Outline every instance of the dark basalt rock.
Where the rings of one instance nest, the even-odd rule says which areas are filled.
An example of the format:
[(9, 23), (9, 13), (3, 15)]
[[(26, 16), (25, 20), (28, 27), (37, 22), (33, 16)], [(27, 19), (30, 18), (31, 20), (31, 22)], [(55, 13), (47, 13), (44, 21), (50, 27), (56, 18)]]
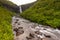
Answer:
[(30, 33), (29, 37), (25, 37), (28, 39), (26, 40), (32, 40), (34, 38), (34, 34), (32, 34)]
[(49, 35), (44, 35), (46, 36), (44, 37), (51, 38), (51, 36)]
[(13, 6), (8, 4), (9, 3), (5, 3), (0, 1), (0, 4), (4, 7), (11, 11), (13, 11), (17, 13), (21, 12), (19, 11), (19, 7), (16, 5)]
[(19, 19), (16, 19), (16, 21), (19, 21)]
[(17, 24), (20, 25), (20, 23)]
[(31, 34), (29, 36), (33, 38), (34, 38), (34, 34), (29, 33)]
[(39, 31), (35, 31), (36, 34), (40, 34), (40, 32)]
[(18, 27), (20, 28), (14, 28), (16, 29), (12, 30), (16, 32), (16, 36), (18, 36), (24, 33), (23, 27)]
[(16, 28), (14, 29), (12, 30), (16, 32), (19, 30)]
[(24, 33), (24, 32), (25, 31), (21, 30), (16, 32), (16, 36), (18, 36)]
[(18, 29), (23, 29), (23, 27), (19, 27)]

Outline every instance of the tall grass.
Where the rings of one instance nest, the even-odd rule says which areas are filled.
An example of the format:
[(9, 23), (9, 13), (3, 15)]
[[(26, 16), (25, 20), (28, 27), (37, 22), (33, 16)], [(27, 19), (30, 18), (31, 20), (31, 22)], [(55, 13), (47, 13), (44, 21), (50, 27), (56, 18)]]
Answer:
[(12, 17), (15, 13), (10, 11), (3, 7), (2, 6), (1, 4), (0, 9), (0, 40), (13, 40), (13, 34), (12, 30), (11, 21)]

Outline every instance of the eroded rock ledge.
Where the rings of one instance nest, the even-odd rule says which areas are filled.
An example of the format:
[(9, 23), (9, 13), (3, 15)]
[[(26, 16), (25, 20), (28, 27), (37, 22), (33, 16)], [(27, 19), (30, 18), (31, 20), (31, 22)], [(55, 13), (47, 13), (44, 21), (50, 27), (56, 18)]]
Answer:
[(29, 21), (22, 18), (16, 17), (14, 16), (12, 19), (12, 24), (14, 35), (14, 40), (60, 40), (60, 30), (51, 28), (49, 26), (45, 26), (35, 23)]

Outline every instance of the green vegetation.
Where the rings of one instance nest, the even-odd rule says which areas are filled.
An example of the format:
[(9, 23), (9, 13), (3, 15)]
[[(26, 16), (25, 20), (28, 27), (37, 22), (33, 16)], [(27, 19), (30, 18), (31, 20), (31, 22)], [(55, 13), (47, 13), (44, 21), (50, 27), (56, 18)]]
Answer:
[(34, 22), (38, 22), (37, 23), (50, 26), (54, 28), (60, 28), (60, 0), (38, 0), (37, 3), (33, 4), (35, 5), (31, 7), (21, 14), (22, 17), (32, 21)]
[[(9, 11), (6, 7), (5, 9), (0, 3), (0, 40), (13, 40), (13, 35), (11, 23), (12, 16), (16, 13), (14, 12)], [(0, 0), (0, 1), (1, 1), (2, 0)]]

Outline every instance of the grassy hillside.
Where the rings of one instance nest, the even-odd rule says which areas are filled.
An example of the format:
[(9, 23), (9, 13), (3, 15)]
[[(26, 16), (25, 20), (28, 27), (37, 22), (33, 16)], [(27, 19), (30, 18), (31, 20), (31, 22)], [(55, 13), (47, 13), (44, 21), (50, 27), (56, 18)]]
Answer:
[(0, 40), (13, 40), (13, 34), (12, 29), (11, 22), (12, 16), (16, 13), (9, 11), (9, 10), (5, 8), (0, 4)]
[(56, 28), (60, 28), (60, 0), (38, 0), (37, 3), (33, 4), (35, 5), (31, 7), (27, 10), (21, 14), (22, 17), (30, 20), (34, 22), (36, 22), (40, 24), (46, 25)]

